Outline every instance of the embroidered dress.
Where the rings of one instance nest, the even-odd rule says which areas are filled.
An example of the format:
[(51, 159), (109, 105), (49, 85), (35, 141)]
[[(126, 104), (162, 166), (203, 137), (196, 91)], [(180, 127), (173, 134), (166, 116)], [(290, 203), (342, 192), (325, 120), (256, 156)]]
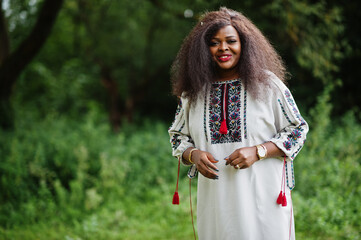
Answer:
[[(213, 83), (211, 88), (203, 97), (199, 97), (195, 105), (191, 107), (187, 99), (182, 97), (176, 113), (175, 119), (169, 130), (174, 157), (181, 157), (186, 148), (195, 147), (201, 150), (210, 152), (219, 162), (215, 164), (219, 170), (219, 180), (206, 179), (202, 174), (198, 174), (197, 211), (197, 217), (198, 235), (200, 240), (283, 240), (294, 239), (294, 230), (290, 190), (294, 187), (293, 168), (293, 160), (302, 148), (308, 131), (308, 126), (300, 114), (289, 90), (274, 74), (269, 73), (270, 85), (262, 100), (255, 99), (246, 91), (245, 87), (240, 79)], [(287, 156), (286, 173), (287, 182), (286, 195), (288, 203), (286, 207), (277, 204), (276, 201), (281, 189), (283, 166), (283, 158), (269, 158), (256, 162), (249, 168), (237, 170), (229, 166), (225, 166), (225, 158), (238, 148), (254, 146), (268, 141), (274, 142)], [(227, 134), (220, 134), (220, 125), (225, 115), (227, 127)], [(289, 237), (291, 227), (291, 239)]]

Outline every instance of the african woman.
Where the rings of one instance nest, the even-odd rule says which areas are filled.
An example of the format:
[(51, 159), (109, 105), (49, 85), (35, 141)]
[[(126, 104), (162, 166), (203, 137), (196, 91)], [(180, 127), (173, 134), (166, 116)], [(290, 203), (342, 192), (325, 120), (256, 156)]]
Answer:
[(282, 240), (295, 239), (291, 192), (294, 186), (293, 161), (303, 146), (309, 127), (302, 117), (290, 92), (285, 83), (286, 71), (282, 60), (269, 42), (252, 22), (240, 13), (226, 8), (222, 9), (204, 14), (185, 40), (173, 64), (172, 73), (173, 93), (180, 99), (175, 118), (169, 132), (174, 156), (185, 165), (191, 165), (190, 175), (198, 171), (197, 214), (198, 237), (202, 240), (232, 240), (236, 239), (255, 240)]

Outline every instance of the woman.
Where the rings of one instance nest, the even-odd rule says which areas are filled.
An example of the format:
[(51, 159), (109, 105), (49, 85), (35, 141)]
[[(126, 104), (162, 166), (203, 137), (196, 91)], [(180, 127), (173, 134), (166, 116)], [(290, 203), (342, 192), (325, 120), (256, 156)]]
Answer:
[(173, 92), (180, 100), (174, 121), (169, 130), (174, 156), (179, 158), (185, 165), (191, 165), (199, 171), (198, 179), (197, 218), (199, 239), (209, 240), (240, 239), (252, 240), (267, 239), (271, 240), (294, 239), (293, 218), (290, 191), (294, 187), (293, 168), (292, 162), (303, 146), (309, 127), (300, 114), (290, 92), (285, 85), (285, 69), (281, 59), (267, 40), (252, 22), (240, 13), (226, 8), (222, 8), (218, 11), (206, 13), (200, 20), (185, 40), (177, 56), (172, 69)]

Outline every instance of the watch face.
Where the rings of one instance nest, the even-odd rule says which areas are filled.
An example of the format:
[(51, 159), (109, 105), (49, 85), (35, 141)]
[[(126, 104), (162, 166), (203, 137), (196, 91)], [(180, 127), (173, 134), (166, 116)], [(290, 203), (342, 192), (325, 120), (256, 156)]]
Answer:
[(259, 146), (258, 149), (258, 153), (260, 157), (265, 157), (266, 151), (265, 153), (265, 149), (261, 146)]
[(260, 154), (263, 158), (265, 156), (265, 152), (263, 148), (261, 148), (260, 150)]

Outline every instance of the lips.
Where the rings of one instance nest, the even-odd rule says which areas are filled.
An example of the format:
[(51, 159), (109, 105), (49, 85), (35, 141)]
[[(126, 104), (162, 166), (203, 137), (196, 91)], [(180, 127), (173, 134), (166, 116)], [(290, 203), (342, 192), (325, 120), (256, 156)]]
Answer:
[(232, 56), (231, 54), (224, 54), (217, 56), (217, 59), (222, 62), (225, 62), (230, 60)]

